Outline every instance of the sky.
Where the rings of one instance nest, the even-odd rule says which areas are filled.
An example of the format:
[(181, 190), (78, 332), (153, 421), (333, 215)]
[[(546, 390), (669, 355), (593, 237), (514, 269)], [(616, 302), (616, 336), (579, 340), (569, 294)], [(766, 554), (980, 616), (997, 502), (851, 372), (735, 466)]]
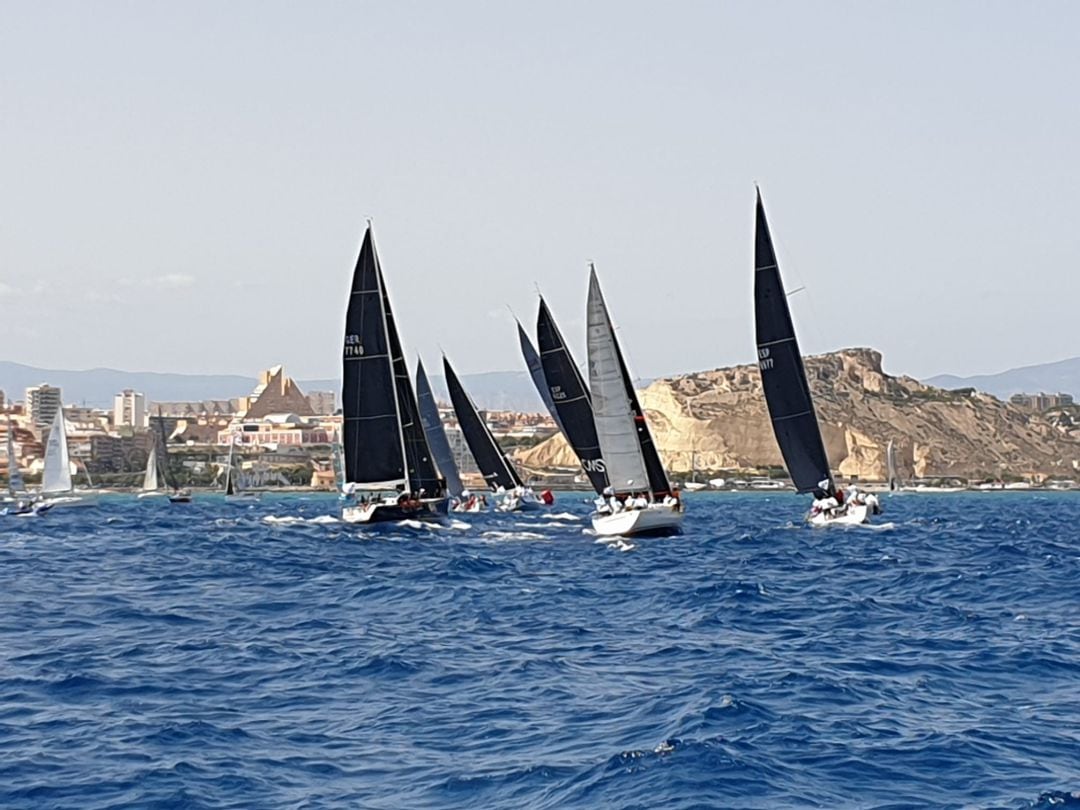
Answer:
[(868, 345), (883, 352), (886, 372), (916, 376), (985, 373), (1078, 355), (1075, 322), (1080, 290), (1080, 97), (1079, 5), (1065, 2), (521, 2), (0, 2), (0, 358), (37, 366), (248, 374), (281, 362), (296, 379), (338, 376), (346, 297), (365, 223), (370, 217), (405, 349), (435, 367), (442, 349), (461, 374), (522, 368), (511, 313), (534, 325), (539, 289), (582, 362), (588, 263), (594, 261), (632, 373), (645, 378), (753, 361), (752, 240), (754, 185), (760, 183), (788, 289), (804, 354)]

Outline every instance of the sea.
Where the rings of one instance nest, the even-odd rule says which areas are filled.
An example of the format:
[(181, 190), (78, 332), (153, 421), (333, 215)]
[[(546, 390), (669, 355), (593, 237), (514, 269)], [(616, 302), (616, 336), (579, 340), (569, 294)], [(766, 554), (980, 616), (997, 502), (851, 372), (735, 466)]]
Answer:
[(60, 509), (36, 518), (0, 518), (0, 808), (1040, 808), (1080, 808), (1080, 493), (996, 493), (885, 495), (885, 514), (868, 527), (812, 529), (801, 523), (807, 499), (788, 493), (690, 493), (682, 536), (602, 542), (591, 533), (584, 493), (559, 493), (554, 507), (542, 513), (463, 515), (442, 527), (408, 524), (365, 528), (339, 523), (333, 496), (278, 496), (240, 507), (208, 494), (185, 506), (118, 496), (87, 509)]

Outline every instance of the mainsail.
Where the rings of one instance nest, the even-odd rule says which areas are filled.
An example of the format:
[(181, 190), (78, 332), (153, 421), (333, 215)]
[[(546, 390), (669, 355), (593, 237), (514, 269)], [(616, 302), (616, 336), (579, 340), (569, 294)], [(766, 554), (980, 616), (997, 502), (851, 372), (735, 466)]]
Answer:
[(488, 485), (494, 492), (500, 489), (509, 490), (523, 485), (522, 480), (499, 446), (486, 423), (481, 417), (445, 356), (443, 361), (446, 380), (452, 404), (465, 439), (480, 471)]
[(143, 480), (141, 489), (145, 492), (152, 492), (159, 489), (158, 472), (157, 451), (156, 447), (152, 447), (149, 454)]
[(8, 486), (9, 492), (13, 497), (18, 493), (25, 491), (25, 486), (21, 472), (19, 468), (14, 446), (14, 429), (13, 424), (9, 418), (7, 425), (7, 437), (6, 444), (8, 471)]
[(460, 497), (464, 488), (462, 484), (456, 462), (445, 431), (431, 387), (421, 360), (417, 359), (416, 390), (420, 419), (439, 472), (445, 480), (448, 494), (455, 498)]
[(776, 438), (790, 476), (798, 492), (810, 492), (820, 488), (832, 493), (835, 489), (826, 454), (777, 261), (761, 197), (758, 190), (756, 215), (755, 262), (755, 315), (758, 361), (765, 397)]
[(236, 494), (236, 487), (234, 479), (234, 461), (235, 441), (234, 437), (230, 436), (229, 442), (229, 450), (226, 467), (225, 495), (229, 496)]
[(591, 268), (587, 310), (587, 325), (590, 386), (596, 431), (611, 487), (617, 493), (649, 491), (655, 499), (670, 494), (670, 487), (618, 344), (594, 268)]
[(601, 493), (609, 483), (594, 420), (593, 407), (588, 388), (543, 298), (541, 298), (537, 321), (537, 339), (545, 387), (559, 416), (559, 423), (571, 447), (580, 459), (582, 467), (596, 492)]
[(50, 493), (71, 492), (73, 488), (66, 432), (66, 424), (63, 414), (62, 407), (58, 407), (47, 440), (42, 481), (42, 493)]

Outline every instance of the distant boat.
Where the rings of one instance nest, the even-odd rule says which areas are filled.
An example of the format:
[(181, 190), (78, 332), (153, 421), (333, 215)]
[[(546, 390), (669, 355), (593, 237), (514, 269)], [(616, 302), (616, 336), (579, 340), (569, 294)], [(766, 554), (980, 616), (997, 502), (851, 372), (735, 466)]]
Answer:
[(157, 420), (164, 456), (162, 460), (161, 471), (168, 494), (169, 503), (190, 503), (193, 498), (189, 489), (176, 487), (170, 480), (168, 442), (164, 421), (159, 407), (157, 416)]
[(462, 386), (448, 359), (444, 356), (443, 361), (445, 377), (451, 401), (466, 443), (486, 483), (491, 491), (502, 496), (497, 508), (503, 511), (536, 510), (547, 505), (522, 479), (500, 446), (476, 407)]
[(151, 497), (159, 497), (165, 494), (160, 485), (159, 478), (157, 449), (156, 446), (151, 448), (148, 458), (140, 493), (136, 496), (140, 499)]
[(236, 445), (235, 437), (230, 436), (229, 451), (226, 466), (226, 474), (224, 499), (226, 503), (240, 504), (259, 502), (259, 494), (251, 491), (243, 491), (240, 487), (234, 464), (234, 450)]
[(42, 514), (50, 509), (52, 504), (40, 501), (26, 492), (25, 486), (14, 449), (14, 425), (8, 418), (6, 448), (8, 467), (8, 489), (9, 497), (4, 500), (4, 505), (0, 509), (0, 516), (30, 516)]
[(416, 388), (419, 413), (421, 422), (439, 472), (445, 481), (446, 490), (451, 499), (451, 507), (456, 511), (480, 511), (480, 500), (466, 491), (461, 480), (459, 470), (442, 421), (432, 389), (422, 362), (418, 358), (416, 374)]
[(62, 407), (58, 407), (47, 439), (42, 477), (41, 494), (44, 502), (54, 507), (59, 506), (65, 507), (94, 505), (94, 500), (77, 493), (73, 484), (69, 451), (66, 432), (66, 423)]
[(560, 424), (569, 444), (579, 459), (583, 471), (597, 494), (602, 494), (609, 483), (607, 472), (594, 419), (593, 405), (589, 389), (562, 335), (543, 298), (541, 296), (537, 319), (537, 342), (545, 387), (559, 417)]
[(834, 505), (843, 497), (833, 479), (827, 458), (774, 249), (759, 190), (757, 195), (755, 253), (755, 319), (758, 363), (765, 397), (775, 436), (789, 474), (799, 493), (815, 493), (815, 502), (828, 504), (827, 508), (814, 507), (807, 519), (813, 525), (865, 523), (876, 506), (876, 496), (867, 496), (869, 503), (846, 503), (840, 506)]
[(419, 415), (416, 397), (409, 377), (374, 242), (372, 229), (369, 223), (358, 257), (347, 307), (343, 352), (343, 416), (344, 494), (355, 502), (357, 493), (364, 492), (358, 503), (342, 507), (343, 521), (369, 523), (408, 519), (437, 520), (447, 513), (449, 503), (437, 472)]
[(899, 480), (896, 465), (894, 441), (890, 439), (887, 444), (886, 453), (887, 478), (889, 491), (893, 492), (899, 489)]
[(709, 485), (703, 482), (698, 482), (697, 478), (696, 455), (696, 450), (691, 449), (691, 480), (684, 483), (683, 488), (688, 491), (701, 491)]
[(659, 456), (616, 337), (594, 268), (591, 268), (587, 306), (587, 331), (589, 378), (596, 431), (610, 484), (607, 491), (611, 499), (592, 516), (593, 529), (600, 535), (669, 534), (679, 531), (683, 517), (682, 503), (674, 494)]

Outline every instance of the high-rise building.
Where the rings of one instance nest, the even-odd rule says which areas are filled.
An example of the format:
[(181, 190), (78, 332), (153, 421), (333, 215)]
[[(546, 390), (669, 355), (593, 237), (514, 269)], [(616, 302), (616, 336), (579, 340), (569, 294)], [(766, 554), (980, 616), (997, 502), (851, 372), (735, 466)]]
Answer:
[(62, 407), (62, 393), (61, 388), (44, 384), (27, 388), (25, 394), (25, 405), (31, 427), (38, 429), (50, 427), (55, 417), (57, 410)]
[(114, 396), (113, 421), (114, 426), (146, 427), (148, 423), (145, 399), (144, 394), (126, 389)]

